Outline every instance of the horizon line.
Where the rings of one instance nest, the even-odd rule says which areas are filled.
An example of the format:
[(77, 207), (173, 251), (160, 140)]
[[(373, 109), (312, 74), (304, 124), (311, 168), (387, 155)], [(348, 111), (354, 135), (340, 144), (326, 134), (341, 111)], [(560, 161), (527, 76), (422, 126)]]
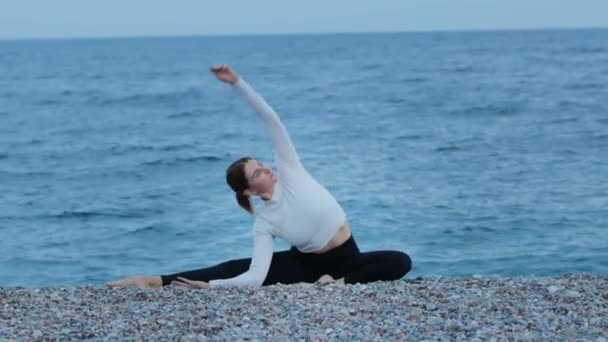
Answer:
[(215, 33), (169, 34), (119, 35), (79, 36), (60, 36), (38, 37), (34, 36), (28, 37), (8, 38), (0, 37), (0, 42), (15, 41), (52, 41), (75, 40), (99, 40), (122, 39), (148, 39), (171, 38), (212, 38), (216, 37), (221, 38), (256, 37), (279, 36), (291, 36), (314, 35), (322, 36), (329, 35), (346, 35), (369, 34), (405, 34), (428, 33), (473, 33), (496, 32), (519, 32), (542, 31), (566, 31), (589, 30), (607, 30), (608, 26), (582, 26), (578, 27), (549, 27), (495, 28), (471, 28), (453, 29), (387, 30), (379, 30), (361, 31), (357, 30), (349, 31), (305, 31), (283, 32), (229, 33)]

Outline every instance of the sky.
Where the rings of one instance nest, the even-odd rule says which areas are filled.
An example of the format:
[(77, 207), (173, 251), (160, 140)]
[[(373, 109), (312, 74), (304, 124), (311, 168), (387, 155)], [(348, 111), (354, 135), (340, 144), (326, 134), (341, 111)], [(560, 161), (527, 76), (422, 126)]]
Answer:
[(219, 0), (215, 1), (199, 0), (109, 0), (97, 1), (75, 0), (0, 0), (0, 39), (107, 37), (194, 35), (288, 34), (293, 33), (413, 31), (486, 30), (559, 28), (608, 28), (608, 0), (298, 0)]

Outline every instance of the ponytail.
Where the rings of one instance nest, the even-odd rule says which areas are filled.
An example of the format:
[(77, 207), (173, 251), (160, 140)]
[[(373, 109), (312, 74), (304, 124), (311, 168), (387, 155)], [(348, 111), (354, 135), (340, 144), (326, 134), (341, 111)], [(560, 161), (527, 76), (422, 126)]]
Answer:
[(228, 168), (226, 172), (226, 180), (229, 185), (235, 193), (238, 204), (244, 209), (252, 215), (254, 211), (250, 198), (243, 193), (249, 186), (248, 182), (245, 176), (244, 166), (246, 162), (252, 159), (251, 157), (244, 157), (232, 163)]
[(251, 214), (253, 214), (254, 210), (249, 197), (241, 193), (236, 192), (236, 198), (239, 205), (244, 209)]

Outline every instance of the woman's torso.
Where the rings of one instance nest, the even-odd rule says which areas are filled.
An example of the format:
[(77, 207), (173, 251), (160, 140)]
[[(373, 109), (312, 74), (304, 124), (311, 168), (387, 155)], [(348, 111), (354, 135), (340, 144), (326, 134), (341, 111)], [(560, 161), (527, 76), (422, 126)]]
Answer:
[(305, 172), (295, 177), (280, 179), (275, 186), (273, 196), (259, 214), (273, 226), (273, 234), (286, 240), (301, 251), (307, 253), (321, 253), (340, 245), (350, 237), (350, 228), (347, 223), (344, 211), (329, 191)]

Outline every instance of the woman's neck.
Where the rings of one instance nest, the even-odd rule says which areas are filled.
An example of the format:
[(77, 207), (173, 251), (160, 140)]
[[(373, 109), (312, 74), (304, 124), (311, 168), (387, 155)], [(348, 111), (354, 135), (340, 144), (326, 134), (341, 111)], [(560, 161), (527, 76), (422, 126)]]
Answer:
[(274, 189), (276, 185), (276, 179), (273, 184), (269, 190), (267, 192), (259, 194), (259, 196), (262, 200), (266, 201), (271, 200), (274, 193)]

